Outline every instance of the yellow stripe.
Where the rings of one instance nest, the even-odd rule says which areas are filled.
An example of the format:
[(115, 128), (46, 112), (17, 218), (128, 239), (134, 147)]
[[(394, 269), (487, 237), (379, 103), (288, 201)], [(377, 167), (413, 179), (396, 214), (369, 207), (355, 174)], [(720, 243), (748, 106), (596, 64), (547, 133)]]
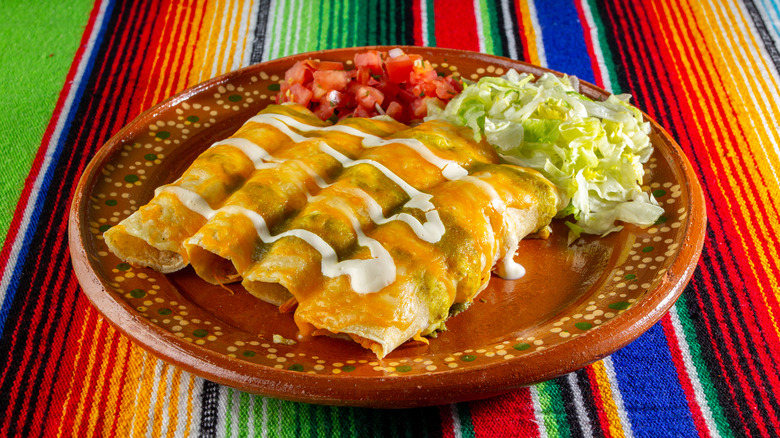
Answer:
[[(159, 96), (159, 89), (164, 79), (161, 77), (167, 72), (164, 70), (157, 70), (161, 59), (161, 53), (164, 49), (167, 56), (169, 47), (166, 47), (158, 42), (155, 53), (152, 59), (152, 64), (150, 70), (150, 77), (156, 77), (156, 73), (160, 75), (160, 79), (156, 81), (156, 87), (151, 83), (146, 86), (141, 101), (143, 105), (148, 105), (147, 98), (150, 92), (154, 89), (156, 90), (152, 104), (156, 103)], [(171, 18), (171, 10), (174, 6), (174, 2), (171, 2), (164, 13), (161, 18), (162, 23), (158, 26), (164, 29), (161, 31), (160, 38), (165, 35), (164, 30), (168, 25)]]
[(97, 412), (97, 414), (102, 416), (107, 419), (112, 419), (112, 421), (108, 421), (104, 423), (103, 436), (110, 436), (112, 429), (112, 422), (118, 414), (118, 410), (120, 406), (118, 402), (122, 399), (119, 396), (120, 383), (127, 384), (128, 380), (126, 378), (123, 380), (122, 375), (124, 371), (124, 365), (127, 360), (127, 357), (130, 351), (130, 343), (128, 339), (121, 335), (117, 335), (111, 328), (112, 336), (120, 336), (117, 347), (115, 365), (112, 370), (111, 375), (107, 378), (111, 383), (106, 402), (106, 407), (104, 412)]
[(127, 373), (124, 386), (121, 394), (119, 398), (121, 402), (118, 414), (116, 431), (118, 436), (124, 437), (129, 436), (132, 427), (134, 415), (136, 411), (136, 399), (140, 386), (144, 384), (143, 375), (145, 367), (147, 363), (147, 354), (134, 344), (130, 344), (129, 357), (127, 364)]
[[(87, 329), (89, 322), (95, 315), (95, 309), (90, 307), (87, 313), (84, 317), (79, 338), (77, 342), (78, 348), (73, 360), (74, 368), (77, 367), (80, 361), (86, 345), (85, 340)], [(62, 420), (68, 415), (67, 408), (76, 387), (81, 387), (81, 382), (77, 379), (72, 379), (66, 395), (62, 403), (62, 410), (60, 416), (59, 427), (57, 435), (62, 437), (65, 432), (62, 427), (68, 422)], [(74, 434), (78, 432), (75, 423), (73, 431)]]
[(133, 409), (134, 415), (132, 422), (132, 432), (134, 437), (142, 437), (146, 436), (148, 427), (149, 413), (151, 406), (152, 393), (156, 390), (155, 385), (155, 375), (157, 374), (158, 360), (154, 358), (150, 355), (146, 353), (145, 363), (143, 369), (143, 373), (140, 377), (141, 384), (139, 385)]
[(75, 435), (79, 435), (79, 433), (85, 412), (88, 406), (92, 406), (92, 403), (95, 393), (90, 392), (91, 377), (96, 363), (96, 359), (100, 351), (98, 347), (99, 341), (103, 338), (95, 334), (100, 332), (103, 325), (105, 324), (102, 317), (98, 317), (97, 321), (94, 328), (91, 332), (92, 337), (92, 341), (88, 351), (88, 360), (86, 369), (82, 375), (78, 376), (77, 383), (81, 388), (79, 399), (79, 403), (75, 414), (73, 430)]
[[(189, 59), (187, 65), (188, 69), (196, 65), (200, 65), (194, 62), (200, 45), (200, 40), (203, 36), (203, 30), (200, 26), (201, 20), (205, 26), (204, 14), (205, 15), (204, 9), (199, 2), (194, 1), (188, 11), (194, 14), (191, 18), (187, 18), (191, 23), (190, 33), (185, 36), (186, 43), (180, 45), (182, 48), (182, 59)], [(193, 75), (197, 69), (193, 69), (188, 77), (185, 69), (182, 74), (178, 79), (176, 90), (182, 90), (197, 84), (193, 79)]]
[(540, 65), (540, 60), (537, 47), (537, 38), (534, 26), (531, 20), (530, 10), (528, 4), (528, 0), (519, 0), (519, 4), (521, 12), (523, 30), (524, 30), (527, 47), (529, 57), (528, 62), (536, 65)]
[(209, 77), (218, 42), (219, 28), (222, 23), (217, 21), (218, 17), (219, 4), (219, 0), (208, 3), (204, 16), (203, 25), (206, 31), (202, 35), (196, 46), (196, 53), (193, 65), (201, 67), (199, 68), (194, 68), (191, 74), (191, 83), (198, 83)]
[[(752, 145), (769, 144), (765, 130), (754, 128), (753, 114), (747, 110), (751, 104), (741, 101), (744, 93), (756, 92), (746, 88), (743, 80), (736, 79), (720, 81), (709, 72), (718, 72), (720, 77), (729, 78), (730, 71), (739, 71), (740, 67), (729, 54), (717, 48), (718, 41), (713, 41), (714, 36), (720, 32), (709, 32), (692, 36), (706, 39), (704, 43), (690, 40), (679, 32), (678, 27), (671, 24), (691, 20), (691, 28), (709, 28), (708, 22), (715, 22), (711, 12), (690, 7), (685, 11), (680, 10), (677, 3), (672, 2), (671, 6), (663, 5), (663, 10), (656, 14), (661, 17), (669, 17), (670, 22), (659, 26), (668, 46), (673, 44), (682, 49), (681, 66), (672, 58), (674, 67), (678, 75), (686, 75), (694, 71), (702, 80), (692, 80), (692, 86), (683, 88), (686, 105), (692, 108), (700, 107), (702, 101), (711, 102), (716, 111), (703, 111), (704, 120), (694, 119), (697, 128), (689, 130), (691, 135), (698, 135), (702, 145), (717, 145), (723, 156), (736, 160), (738, 154), (747, 161), (746, 166), (756, 168), (766, 181), (775, 179), (765, 164), (755, 160), (754, 153), (746, 152), (757, 148)], [(768, 190), (761, 189), (754, 193), (747, 190), (742, 191), (746, 201), (723, 197), (730, 211), (737, 212), (748, 227), (734, 226), (740, 245), (750, 254), (750, 242), (758, 242), (757, 229), (777, 229), (778, 219), (769, 206), (776, 203), (779, 194), (776, 186), (769, 184)], [(778, 290), (777, 278), (767, 273), (772, 271), (769, 261), (778, 259), (777, 248), (768, 245), (769, 258), (760, 245), (756, 245), (758, 258), (764, 269), (761, 273), (754, 259), (747, 259), (753, 278), (760, 279), (757, 284), (775, 332), (780, 337), (780, 330), (770, 302), (777, 298), (771, 291)], [(746, 174), (730, 165), (726, 158), (718, 157), (715, 153), (699, 159), (709, 161), (712, 168), (718, 172), (714, 163), (717, 159), (725, 168), (714, 182), (717, 186), (717, 192), (722, 193), (738, 186), (747, 187), (749, 179), (756, 180), (755, 174)], [(734, 131), (734, 119), (724, 117), (719, 107), (733, 107), (737, 115), (737, 124), (747, 137), (745, 143), (735, 144), (726, 136), (722, 141), (708, 133)], [(687, 48), (708, 47), (713, 57), (720, 61), (714, 63), (706, 56), (694, 58), (683, 50)], [(767, 218), (758, 213), (757, 201), (767, 206)]]
[[(163, 363), (160, 373), (159, 384), (149, 392), (156, 392), (154, 411), (154, 418), (160, 419), (164, 415), (163, 410), (165, 403), (166, 396), (168, 396), (169, 381), (168, 380), (170, 371), (170, 365)], [(156, 437), (161, 436), (162, 421), (155, 421), (151, 424), (152, 428), (151, 436)]]
[[(167, 25), (173, 15), (173, 21), (171, 29), (170, 41), (173, 43), (166, 47), (162, 44), (158, 44), (157, 51), (153, 63), (152, 72), (156, 71), (157, 65), (162, 61), (159, 73), (161, 78), (166, 75), (170, 75), (170, 71), (178, 69), (178, 64), (182, 61), (177, 57), (178, 51), (176, 41), (176, 30), (186, 21), (182, 20), (182, 10), (190, 10), (180, 5), (178, 5), (174, 14), (171, 10), (176, 2), (171, 2), (166, 12), (163, 27)], [(166, 77), (170, 81), (167, 88), (164, 91), (162, 84), (166, 81), (160, 80), (154, 88), (154, 93), (151, 105), (158, 103), (161, 99), (173, 94), (171, 89), (174, 81), (173, 77)], [(162, 50), (165, 50), (164, 57), (159, 56)], [(173, 56), (175, 61), (170, 63)], [(146, 101), (146, 92), (143, 101)], [(147, 87), (147, 92), (152, 88)], [(176, 67), (170, 67), (171, 65)]]
[(599, 361), (591, 365), (595, 376), (599, 392), (603, 402), (603, 410), (609, 422), (608, 428), (611, 437), (625, 437), (625, 433), (622, 427), (622, 423), (618, 413), (618, 409), (613, 397), (612, 388), (603, 361)]
[(166, 437), (174, 437), (180, 419), (180, 415), (183, 415), (187, 413), (180, 413), (178, 408), (179, 400), (183, 395), (179, 392), (182, 390), (181, 386), (182, 372), (180, 368), (174, 366), (172, 373), (170, 395), (171, 393), (167, 415), (170, 420), (167, 431)]

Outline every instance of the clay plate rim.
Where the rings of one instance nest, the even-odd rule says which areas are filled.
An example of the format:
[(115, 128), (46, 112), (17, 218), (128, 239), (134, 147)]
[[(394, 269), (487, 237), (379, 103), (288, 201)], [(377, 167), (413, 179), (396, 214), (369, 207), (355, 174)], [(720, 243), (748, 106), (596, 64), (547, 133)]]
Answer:
[[(131, 137), (162, 112), (201, 92), (253, 71), (258, 71), (276, 63), (288, 65), (305, 58), (327, 59), (330, 55), (370, 50), (388, 50), (394, 46), (372, 46), (309, 52), (254, 65), (222, 75), (183, 91), (144, 112), (113, 136), (98, 152), (83, 173), (75, 192), (69, 216), (69, 242), (74, 270), (85, 293), (96, 308), (115, 328), (158, 357), (204, 378), (245, 391), (287, 400), (322, 404), (373, 407), (404, 408), (472, 400), (487, 397), (566, 374), (608, 356), (637, 338), (659, 320), (672, 306), (693, 274), (703, 245), (706, 225), (706, 211), (702, 189), (690, 163), (672, 137), (649, 116), (643, 114), (663, 141), (653, 146), (673, 164), (671, 171), (682, 176), (681, 188), (689, 194), (688, 212), (680, 252), (664, 275), (661, 283), (619, 316), (581, 335), (539, 351), (499, 362), (421, 375), (382, 377), (319, 375), (280, 370), (235, 359), (185, 341), (145, 320), (129, 304), (114, 300), (91, 266), (82, 234), (88, 188), (92, 187), (98, 172), (123, 144), (123, 140)], [(491, 63), (507, 68), (522, 65), (524, 70), (538, 74), (545, 72), (561, 74), (545, 68), (497, 56), (452, 49), (401, 46), (406, 52), (444, 57), (457, 56), (478, 64)], [(607, 96), (609, 92), (581, 80), (582, 91), (589, 96)]]

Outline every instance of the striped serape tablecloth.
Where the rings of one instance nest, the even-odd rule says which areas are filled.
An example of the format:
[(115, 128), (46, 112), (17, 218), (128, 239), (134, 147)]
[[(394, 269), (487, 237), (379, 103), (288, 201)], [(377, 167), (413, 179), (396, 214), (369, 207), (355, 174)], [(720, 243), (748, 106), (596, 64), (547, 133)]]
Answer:
[[(405, 0), (289, 1), (279, 0), (187, 0), (34, 2), (7, 0), (0, 2), (0, 141), (3, 165), (0, 174), (0, 436), (319, 436), (607, 436), (778, 436), (780, 432), (780, 305), (778, 301), (780, 169), (780, 4), (772, 0), (652, 0), (648, 1), (576, 0)], [(471, 50), (501, 55), (563, 71), (617, 93), (630, 93), (637, 105), (661, 123), (680, 144), (704, 186), (709, 220), (704, 250), (692, 280), (673, 309), (656, 325), (626, 348), (586, 368), (557, 379), (481, 401), (398, 411), (307, 405), (250, 395), (204, 380), (154, 358), (113, 329), (87, 301), (74, 275), (67, 244), (67, 215), (74, 188), (88, 161), (106, 140), (145, 109), (194, 84), (242, 66), (305, 51), (377, 44), (427, 45)]]

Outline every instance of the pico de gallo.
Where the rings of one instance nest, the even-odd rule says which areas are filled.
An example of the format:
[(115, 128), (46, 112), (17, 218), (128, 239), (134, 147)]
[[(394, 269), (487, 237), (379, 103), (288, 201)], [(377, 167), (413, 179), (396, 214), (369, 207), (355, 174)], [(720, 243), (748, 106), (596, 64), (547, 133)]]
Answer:
[(418, 55), (405, 53), (398, 47), (387, 52), (369, 51), (355, 54), (354, 69), (346, 70), (342, 62), (307, 60), (297, 62), (286, 72), (276, 99), (276, 103), (293, 102), (306, 106), (323, 120), (337, 121), (347, 117), (372, 117), (380, 115), (387, 115), (403, 123), (423, 119), (427, 114), (428, 105), (433, 104), (442, 107), (464, 89), (460, 77), (438, 73), (429, 62)]

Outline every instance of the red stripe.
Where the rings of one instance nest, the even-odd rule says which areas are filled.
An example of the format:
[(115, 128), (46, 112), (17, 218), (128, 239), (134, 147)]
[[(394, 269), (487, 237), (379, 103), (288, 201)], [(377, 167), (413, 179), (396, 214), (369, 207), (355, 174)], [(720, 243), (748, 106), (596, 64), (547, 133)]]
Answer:
[(586, 0), (574, 0), (574, 2), (583, 31), (583, 37), (589, 57), (591, 61), (591, 67), (594, 74), (595, 84), (603, 89), (604, 86), (603, 73), (600, 68), (593, 43), (591, 30), (592, 30), (586, 18), (581, 1), (588, 1)]
[(523, 50), (523, 60), (527, 62), (530, 61), (530, 55), (528, 39), (527, 40), (524, 24), (522, 12), (520, 6), (520, 0), (514, 0), (515, 10), (515, 17), (517, 25), (518, 25), (520, 42)]
[(441, 422), (442, 432), (442, 438), (455, 438), (454, 429), (454, 425), (452, 415), (452, 411), (457, 408), (452, 405), (441, 405), (438, 410)]
[(592, 400), (596, 408), (600, 428), (605, 437), (612, 437), (611, 433), (610, 422), (605, 409), (604, 400), (592, 366), (589, 366), (585, 369), (591, 391)]
[(529, 388), (522, 388), (506, 394), (488, 399), (469, 403), (469, 408), (475, 437), (515, 437), (520, 436), (524, 437), (539, 436), (540, 434), (534, 413), (533, 402)]
[[(745, 352), (745, 356), (753, 382), (753, 386), (757, 388), (763, 404), (770, 412), (776, 408), (775, 404), (768, 399), (766, 384), (763, 377), (759, 375), (755, 359), (749, 352), (748, 344), (753, 343), (758, 354), (759, 366), (763, 367), (770, 386), (769, 390), (774, 390), (776, 400), (780, 383), (776, 361), (768, 351), (780, 351), (780, 343), (774, 332), (762, 333), (761, 327), (773, 327), (773, 323), (765, 312), (759, 307), (756, 312), (747, 310), (742, 312), (745, 325), (750, 332), (750, 336), (746, 336), (742, 330), (735, 330), (740, 349)], [(723, 286), (730, 284), (737, 299), (736, 304), (730, 299), (726, 300), (726, 307), (732, 317), (737, 317), (735, 307), (745, 302), (759, 302), (763, 300), (758, 292), (759, 288), (754, 276), (748, 275), (744, 277), (749, 284), (743, 286), (739, 272), (749, 272), (750, 266), (734, 266), (735, 261), (737, 265), (745, 265), (748, 255), (742, 247), (737, 247), (738, 253), (728, 246), (725, 239), (717, 241), (721, 254), (734, 253), (731, 257), (723, 258), (728, 267), (728, 278), (724, 278), (720, 272), (715, 272)], [(741, 190), (737, 189), (725, 197), (717, 197), (718, 201), (731, 196), (737, 200), (743, 192), (756, 193), (758, 189), (753, 178), (746, 178), (748, 186)], [(727, 229), (722, 232), (729, 236), (736, 236), (735, 221), (721, 220), (716, 224)], [(738, 157), (731, 167), (741, 167), (742, 174), (750, 174), (749, 165), (744, 162), (744, 154), (736, 154)], [(730, 128), (721, 130), (714, 130), (713, 135), (719, 136), (723, 130), (732, 144), (738, 144), (735, 134)], [(708, 111), (712, 114), (719, 109), (711, 107), (712, 102), (704, 102), (695, 117), (703, 118), (703, 111)], [(760, 219), (768, 216), (763, 204), (758, 202), (760, 213), (756, 217)], [(713, 160), (719, 168), (719, 173), (729, 172), (721, 160)], [(770, 420), (775, 427), (780, 427), (776, 415), (771, 415)], [(661, 59), (656, 65), (671, 65), (669, 59)], [(737, 125), (743, 142), (747, 140), (739, 125)], [(777, 245), (777, 237), (773, 235), (770, 244)], [(716, 81), (723, 84), (723, 80), (716, 72)], [(646, 11), (648, 16), (654, 18), (654, 11)], [(732, 211), (727, 206), (722, 206), (721, 211)], [(706, 78), (696, 77), (698, 81), (709, 82)], [(750, 226), (741, 220), (744, 230)], [(727, 141), (722, 138), (717, 138), (715, 142)], [(765, 223), (762, 229), (771, 229)], [(657, 23), (658, 19), (652, 20), (648, 23)], [(723, 301), (717, 297), (713, 296), (713, 300)], [(660, 33), (660, 28), (654, 30)], [(654, 31), (647, 28), (647, 32)], [(760, 348), (767, 344), (767, 348)], [(667, 54), (666, 50), (660, 53)], [(689, 81), (688, 86), (693, 86)]]
[(477, 25), (473, 2), (465, 2), (467, 1), (456, 2), (445, 0), (434, 0), (435, 33), (437, 46), (440, 47), (451, 48), (475, 51), (479, 51), (479, 36), (477, 30)]
[[(204, 21), (206, 15), (205, 12), (208, 2), (195, 2), (201, 5), (201, 18), (197, 28), (196, 35), (192, 41), (200, 41), (200, 37), (201, 31), (204, 27), (203, 25)], [(190, 57), (188, 63), (189, 67), (187, 68), (186, 79), (186, 86), (190, 85), (190, 80), (193, 68), (195, 64), (194, 62), (194, 58), (197, 51), (195, 50), (189, 50)]]
[(424, 46), (423, 35), (423, 27), (427, 24), (422, 22), (421, 2), (427, 1), (425, 0), (415, 0), (412, 5), (413, 25), (413, 32), (414, 44), (418, 46)]
[(701, 437), (708, 437), (711, 433), (696, 399), (694, 389), (691, 383), (683, 357), (679, 347), (677, 334), (671, 322), (671, 316), (668, 314), (662, 318), (661, 323), (666, 337), (672, 360), (675, 366), (680, 384), (685, 394), (693, 421)]

